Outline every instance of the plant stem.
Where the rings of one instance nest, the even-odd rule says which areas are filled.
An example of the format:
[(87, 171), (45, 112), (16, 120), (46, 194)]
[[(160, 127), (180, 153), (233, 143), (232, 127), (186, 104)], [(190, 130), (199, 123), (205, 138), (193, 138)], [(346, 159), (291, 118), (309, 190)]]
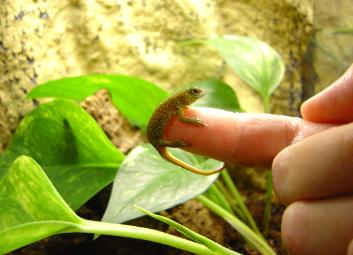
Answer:
[(233, 182), (228, 172), (226, 170), (221, 173), (225, 183), (237, 202), (240, 209), (241, 209), (242, 213), (245, 217), (246, 220), (249, 225), (257, 234), (261, 235), (261, 233), (258, 228), (251, 214), (247, 208), (239, 192)]
[(257, 234), (245, 224), (234, 216), (218, 205), (212, 201), (201, 195), (196, 199), (200, 202), (213, 212), (224, 219), (226, 221), (244, 237), (246, 241), (253, 245), (262, 255), (276, 255), (276, 254), (263, 238), (262, 236)]
[(229, 212), (233, 214), (235, 214), (234, 213), (230, 205), (227, 200), (222, 193), (218, 188), (216, 184), (216, 183), (212, 185), (211, 185), (208, 191), (208, 192), (212, 194), (212, 198), (215, 198), (215, 200), (213, 199), (212, 200), (225, 209)]
[(222, 194), (225, 198), (229, 204), (231, 208), (236, 215), (237, 216), (243, 221), (245, 221), (245, 217), (244, 217), (243, 213), (239, 207), (237, 202), (232, 196), (228, 190), (220, 180), (221, 179), (217, 179), (215, 183), (217, 187)]
[(266, 94), (262, 95), (261, 94), (262, 100), (262, 102), (264, 107), (264, 111), (265, 113), (269, 113), (270, 112), (269, 105), (269, 99), (270, 97)]
[(181, 233), (186, 237), (187, 237), (192, 240), (207, 247), (213, 251), (218, 252), (218, 254), (229, 255), (241, 255), (241, 254), (231, 250), (204, 236), (190, 229), (175, 221), (168, 218), (151, 212), (140, 207), (135, 205), (135, 207), (151, 217), (162, 222), (167, 224), (172, 227), (176, 230)]
[(267, 236), (269, 229), (269, 225), (271, 216), (272, 198), (272, 174), (271, 170), (268, 170), (267, 175), (267, 182), (265, 198), (264, 216), (263, 219), (263, 228), (264, 228), (263, 232), (264, 236)]
[(108, 235), (115, 236), (126, 237), (144, 240), (150, 241), (163, 244), (187, 251), (194, 254), (215, 255), (220, 254), (216, 252), (211, 250), (205, 246), (185, 239), (152, 229), (145, 228), (128, 225), (108, 223), (104, 222), (99, 222), (88, 220), (82, 219), (83, 223), (79, 225), (76, 232), (85, 233), (90, 233), (98, 235)]
[[(272, 197), (272, 173), (270, 169), (267, 173), (266, 193), (265, 196), (265, 204), (264, 208), (263, 221), (264, 236), (267, 236), (269, 229), (269, 225), (271, 217)], [(270, 96), (264, 95), (262, 97), (265, 113), (269, 113), (269, 100)]]

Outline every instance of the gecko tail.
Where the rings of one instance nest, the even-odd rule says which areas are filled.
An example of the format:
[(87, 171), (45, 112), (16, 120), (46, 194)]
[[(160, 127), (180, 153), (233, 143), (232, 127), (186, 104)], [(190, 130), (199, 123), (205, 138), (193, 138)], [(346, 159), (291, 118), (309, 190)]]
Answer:
[(166, 147), (165, 147), (159, 151), (159, 152), (163, 158), (164, 158), (168, 161), (187, 170), (197, 174), (206, 176), (215, 174), (220, 172), (225, 169), (225, 165), (223, 162), (223, 164), (220, 168), (212, 170), (204, 170), (196, 168), (182, 161), (174, 156), (168, 151)]

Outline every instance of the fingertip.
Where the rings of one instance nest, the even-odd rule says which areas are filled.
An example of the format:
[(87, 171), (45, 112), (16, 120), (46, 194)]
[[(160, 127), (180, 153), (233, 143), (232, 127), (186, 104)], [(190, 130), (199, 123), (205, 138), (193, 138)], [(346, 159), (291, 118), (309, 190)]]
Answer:
[(344, 196), (321, 200), (316, 200), (298, 201), (291, 204), (284, 212), (282, 220), (282, 240), (284, 245), (291, 254), (307, 255), (305, 254), (318, 255), (347, 254), (352, 255), (353, 220), (352, 216), (353, 200), (353, 196)]
[(288, 168), (286, 162), (286, 158), (288, 154), (287, 149), (283, 149), (279, 154), (277, 154), (273, 161), (272, 166), (272, 170), (273, 188), (276, 195), (279, 201), (284, 204), (288, 204), (289, 202), (287, 198), (287, 190), (288, 185), (286, 184)]
[(311, 108), (313, 107), (312, 105), (312, 101), (313, 101), (315, 97), (316, 96), (312, 97), (304, 102), (302, 104), (300, 107), (300, 111), (301, 115), (304, 119), (309, 120), (313, 119), (313, 118), (310, 113), (312, 113)]
[(297, 202), (288, 206), (284, 212), (282, 217), (281, 234), (282, 242), (285, 248), (292, 254), (299, 254), (303, 255), (308, 254), (304, 250), (305, 245), (303, 245), (307, 240), (306, 235), (305, 226), (307, 226), (308, 222), (306, 222), (307, 217), (305, 217), (305, 207), (302, 202)]

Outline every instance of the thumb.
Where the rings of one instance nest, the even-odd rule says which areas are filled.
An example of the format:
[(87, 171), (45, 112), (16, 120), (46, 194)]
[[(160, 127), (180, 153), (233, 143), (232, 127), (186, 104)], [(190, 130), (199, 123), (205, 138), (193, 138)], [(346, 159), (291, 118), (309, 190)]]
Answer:
[(304, 119), (314, 122), (319, 123), (347, 123), (353, 121), (353, 64), (346, 72), (346, 73), (330, 86), (315, 96), (304, 102), (301, 108), (301, 112)]

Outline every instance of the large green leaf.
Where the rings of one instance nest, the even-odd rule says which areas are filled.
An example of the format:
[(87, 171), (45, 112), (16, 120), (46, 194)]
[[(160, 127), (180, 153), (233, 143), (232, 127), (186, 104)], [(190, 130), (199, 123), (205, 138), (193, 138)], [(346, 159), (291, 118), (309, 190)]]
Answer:
[[(220, 254), (236, 254), (236, 253), (218, 245), (217, 253), (203, 245), (184, 239), (156, 230), (127, 225), (98, 222), (82, 219), (75, 214), (60, 196), (42, 170), (38, 164), (32, 159), (26, 156), (21, 156), (13, 162), (8, 171), (0, 177), (0, 254), (4, 254), (21, 247), (52, 235), (64, 233), (77, 232), (110, 235), (141, 239), (164, 244), (197, 254), (213, 255)], [(186, 231), (190, 232), (190, 229), (182, 228)]]
[(227, 36), (219, 37), (205, 41), (201, 41), (202, 43), (206, 43), (215, 47), (226, 62), (235, 73), (244, 81), (258, 92), (263, 97), (269, 97), (279, 84), (283, 77), (285, 68), (281, 58), (277, 51), (264, 42), (252, 37), (228, 35)]
[(148, 121), (156, 107), (167, 97), (167, 93), (162, 89), (155, 85), (140, 78), (128, 76), (107, 74), (98, 74), (94, 75), (90, 75), (66, 78), (58, 80), (49, 81), (41, 85), (34, 88), (27, 96), (31, 98), (50, 97), (81, 100), (93, 94), (100, 89), (107, 89), (110, 93), (114, 104), (131, 123), (144, 129), (146, 128)]
[(30, 158), (25, 156), (22, 156), (15, 160), (7, 172), (3, 174), (0, 180), (0, 255), (20, 247), (57, 233), (68, 232), (76, 228), (75, 225), (80, 224), (81, 220), (65, 203), (43, 172), (38, 164)]
[(235, 92), (229, 85), (219, 80), (213, 79), (206, 80), (198, 81), (187, 85), (186, 87), (195, 87), (203, 89), (205, 91), (205, 95), (194, 103), (193, 106), (210, 107), (222, 109), (230, 111), (243, 111), (239, 103), (239, 101)]
[[(144, 207), (150, 211), (157, 212), (171, 207), (184, 202), (204, 192), (215, 180), (219, 175), (203, 176), (195, 174), (165, 161), (154, 149), (151, 145), (143, 145), (135, 148), (125, 159), (115, 179), (112, 192), (108, 206), (103, 218), (103, 221), (119, 223), (144, 215), (133, 207), (135, 204)], [(220, 162), (210, 159), (204, 161), (200, 160), (191, 154), (177, 149), (171, 151), (180, 159), (202, 169), (213, 169), (219, 167)]]
[(117, 150), (91, 116), (84, 111), (77, 103), (65, 100), (57, 100), (39, 106), (22, 120), (12, 139), (11, 143), (3, 154), (0, 159), (0, 174), (5, 173), (8, 166), (12, 163), (14, 159), (21, 155), (26, 155), (31, 157), (37, 161), (44, 169), (46, 173), (56, 188), (71, 208), (76, 209), (82, 205), (96, 193), (113, 180), (117, 170), (125, 156)]

